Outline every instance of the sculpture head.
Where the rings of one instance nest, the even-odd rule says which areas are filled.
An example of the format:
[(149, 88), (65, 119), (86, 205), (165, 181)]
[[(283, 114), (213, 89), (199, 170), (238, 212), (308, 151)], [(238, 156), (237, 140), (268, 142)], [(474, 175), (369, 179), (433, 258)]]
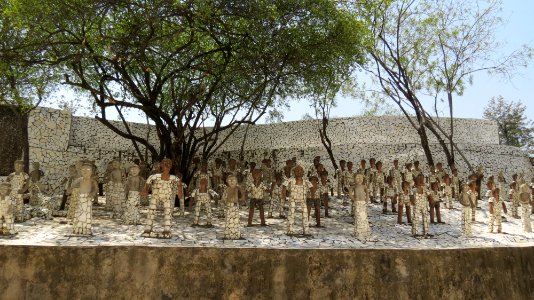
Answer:
[(297, 165), (295, 167), (293, 171), (296, 178), (302, 178), (304, 175), (304, 170), (303, 166), (297, 163)]
[(10, 194), (11, 190), (11, 184), (7, 182), (4, 182), (0, 183), (0, 196), (4, 197)]
[(85, 179), (90, 179), (92, 174), (92, 165), (88, 164), (83, 164), (80, 169), (81, 176)]
[(134, 165), (129, 168), (129, 175), (134, 177), (139, 175), (140, 171), (140, 167), (138, 165)]
[(14, 163), (14, 168), (17, 173), (23, 172), (24, 168), (24, 162), (21, 160), (16, 160)]
[(201, 172), (206, 173), (208, 170), (208, 162), (205, 160), (204, 159), (201, 163), (200, 168)]
[(314, 187), (317, 187), (319, 181), (317, 177), (318, 176), (312, 176), (311, 178), (310, 176), (310, 181)]
[(262, 179), (262, 175), (263, 175), (262, 171), (258, 169), (253, 169), (252, 174), (253, 179), (255, 183), (259, 183)]
[(229, 187), (235, 188), (237, 185), (237, 180), (236, 176), (232, 175), (229, 175), (226, 180), (227, 183)]
[(520, 187), (520, 192), (523, 193), (529, 193), (530, 189), (528, 185), (526, 184), (522, 184)]
[(355, 181), (356, 185), (362, 185), (364, 180), (364, 176), (362, 174), (358, 173), (355, 177)]
[(405, 193), (406, 192), (408, 191), (410, 186), (409, 182), (405, 181), (403, 181), (401, 185), (402, 185), (402, 189)]
[(160, 162), (160, 166), (162, 173), (169, 174), (173, 163), (171, 159), (165, 158)]
[(120, 167), (120, 161), (118, 160), (113, 160), (112, 163), (112, 169), (117, 170), (115, 169), (120, 169), (121, 165)]

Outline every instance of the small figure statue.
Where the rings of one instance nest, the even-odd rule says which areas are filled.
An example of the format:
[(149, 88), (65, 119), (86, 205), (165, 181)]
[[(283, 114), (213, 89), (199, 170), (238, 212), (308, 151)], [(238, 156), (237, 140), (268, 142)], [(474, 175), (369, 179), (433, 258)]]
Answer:
[(492, 197), (488, 200), (489, 204), (490, 219), (489, 224), (489, 232), (493, 234), (493, 229), (495, 225), (497, 228), (497, 233), (501, 233), (502, 231), (501, 223), (502, 219), (501, 214), (501, 208), (500, 201), (501, 203), (500, 194), (500, 190), (499, 188), (495, 188), (492, 193)]
[(455, 168), (452, 169), (451, 183), (453, 191), (452, 192), (453, 198), (457, 200), (461, 191), (460, 185), (462, 181), (458, 174), (458, 170)]
[(239, 212), (239, 202), (244, 202), (244, 193), (237, 184), (237, 176), (230, 174), (226, 179), (228, 186), (224, 191), (222, 195), (221, 202), (225, 204), (226, 209), (225, 216), (225, 222), (224, 239), (240, 239), (241, 237), (240, 231)]
[(195, 215), (194, 222), (192, 226), (194, 227), (199, 225), (200, 216), (200, 212), (203, 206), (207, 216), (206, 227), (213, 227), (212, 220), (211, 197), (216, 197), (216, 193), (209, 187), (209, 181), (207, 177), (201, 177), (199, 181), (197, 181), (197, 188), (190, 194), (194, 198), (195, 204)]
[(355, 219), (354, 224), (354, 236), (359, 240), (363, 242), (367, 241), (369, 239), (371, 232), (368, 220), (368, 212), (367, 214), (368, 206), (369, 196), (366, 185), (364, 183), (364, 174), (355, 174), (355, 183), (354, 187), (349, 189), (349, 195), (353, 203)]
[(15, 217), (15, 221), (21, 222), (24, 221), (24, 208), (23, 197), (24, 193), (28, 190), (29, 184), (29, 178), (28, 174), (24, 172), (24, 162), (21, 160), (16, 160), (14, 163), (14, 167), (15, 171), (8, 176), (6, 180), (7, 182), (11, 183), (11, 189), (10, 196), (14, 199), (15, 203), (14, 210)]
[(445, 204), (447, 204), (449, 210), (454, 208), (453, 207), (453, 187), (451, 183), (451, 179), (448, 174), (445, 174), (442, 180), (442, 188), (444, 200)]
[[(347, 169), (342, 173), (343, 181), (343, 187), (344, 191), (348, 191), (354, 184), (353, 180), (354, 180), (353, 162), (349, 161), (348, 163), (347, 161)], [(343, 195), (343, 205), (348, 205), (348, 194)]]
[(152, 234), (156, 209), (157, 206), (163, 207), (164, 211), (163, 215), (164, 219), (162, 237), (165, 238), (171, 238), (171, 233), (172, 205), (174, 202), (174, 198), (176, 194), (179, 198), (183, 197), (183, 192), (181, 186), (181, 182), (175, 175), (170, 175), (170, 171), (172, 167), (172, 160), (168, 159), (163, 159), (160, 164), (162, 173), (150, 175), (146, 182), (145, 186), (141, 195), (147, 196), (151, 187), (152, 190), (152, 196), (150, 200), (147, 216), (147, 221), (143, 235), (152, 236)]
[[(398, 191), (393, 177), (392, 176), (388, 176), (386, 180), (386, 184), (384, 188), (382, 189), (384, 190), (383, 207), (382, 213), (386, 215), (388, 210), (387, 207), (389, 198), (391, 205), (391, 209), (393, 213), (397, 213), (396, 207), (398, 195)], [(380, 176), (382, 175), (379, 171), (376, 176)]]
[[(430, 218), (431, 224), (442, 224), (445, 222), (442, 222), (441, 217), (440, 211), (441, 193), (439, 190), (439, 182), (436, 180), (431, 183), (431, 190), (428, 197), (429, 204), (430, 210)], [(437, 222), (435, 222), (435, 215), (437, 218)]]
[(311, 176), (310, 181), (312, 185), (309, 191), (307, 201), (306, 199), (307, 204), (308, 220), (309, 220), (311, 214), (311, 210), (313, 206), (314, 208), (314, 215), (316, 219), (316, 227), (321, 227), (320, 220), (320, 200), (319, 181), (317, 177), (318, 176)]
[(320, 177), (320, 183), (319, 188), (321, 200), (325, 210), (325, 218), (330, 218), (329, 213), (329, 197), (328, 193), (332, 188), (332, 186), (328, 178), (328, 172), (324, 170), (324, 171), (321, 172)]
[(518, 209), (520, 204), (519, 197), (519, 187), (517, 181), (512, 181), (510, 184), (509, 197), (511, 203), (512, 201), (512, 217), (518, 219), (520, 218), (518, 214)]
[(78, 173), (75, 165), (74, 164), (69, 166), (69, 176), (64, 178), (62, 182), (62, 186), (64, 183), (64, 191), (61, 204), (60, 205), (59, 210), (64, 210), (67, 203), (68, 203), (70, 208), (70, 202), (71, 196), (70, 192), (72, 188), (72, 184), (78, 177)]
[[(272, 162), (270, 159), (266, 158), (266, 159), (262, 160), (261, 173), (262, 171), (262, 177), (264, 185), (270, 189), (273, 183), (274, 179), (274, 170), (272, 167)], [(270, 201), (271, 197), (270, 198), (270, 193), (264, 193), (264, 203), (268, 203)]]
[(446, 174), (447, 175), (443, 168), (443, 163), (439, 162), (436, 165), (435, 176), (436, 174), (436, 179), (440, 184), (443, 183), (443, 178)]
[(125, 186), (125, 199), (127, 199), (125, 208), (123, 218), (124, 223), (130, 225), (136, 225), (140, 224), (139, 206), (140, 204), (140, 194), (143, 190), (145, 179), (140, 176), (140, 166), (133, 164), (129, 169), (128, 175)]
[(108, 175), (109, 175), (107, 182), (108, 182), (108, 191), (111, 197), (109, 197), (112, 210), (112, 218), (121, 218), (125, 208), (126, 204), (124, 189), (124, 174), (122, 170), (120, 160), (114, 160), (111, 165), (111, 169)]
[(412, 171), (412, 163), (408, 163), (405, 165), (405, 169), (402, 176), (403, 176), (404, 181), (408, 182), (409, 186), (410, 190), (411, 189), (414, 187), (415, 183)]
[(460, 204), (462, 205), (462, 234), (466, 237), (472, 237), (472, 210), (477, 208), (475, 205), (477, 196), (476, 187), (476, 182), (472, 181), (468, 185), (464, 185), (463, 188), (462, 193), (458, 195)]
[(73, 221), (73, 234), (86, 235), (92, 235), (92, 207), (94, 195), (98, 193), (98, 183), (92, 176), (92, 166), (89, 164), (83, 164), (80, 171), (82, 176), (81, 178), (76, 179), (72, 186), (73, 190), (75, 187), (77, 192), (77, 204)]
[(403, 181), (402, 185), (402, 189), (398, 197), (398, 208), (397, 223), (400, 224), (404, 224), (402, 220), (403, 210), (404, 206), (406, 209), (406, 213), (407, 223), (410, 224), (412, 223), (411, 218), (410, 195), (411, 197), (410, 190), (410, 183), (407, 181)]
[(177, 189), (181, 189), (181, 194), (184, 195), (177, 200), (179, 200), (180, 212), (180, 216), (185, 216), (185, 202), (187, 190), (187, 183), (186, 185), (183, 181), (183, 176), (182, 174), (178, 172), (176, 175), (176, 176), (181, 183), (182, 184), (178, 185)]
[(520, 190), (519, 197), (518, 197), (522, 207), (522, 213), (521, 215), (523, 227), (523, 231), (526, 232), (532, 232), (532, 229), (530, 217), (530, 206), (533, 205), (532, 201), (532, 195), (529, 186), (525, 183), (520, 186)]
[(378, 193), (379, 201), (383, 203), (385, 199), (385, 189), (384, 189), (386, 181), (386, 175), (384, 171), (383, 170), (383, 165), (381, 161), (377, 161), (375, 165), (376, 167), (376, 171), (373, 177), (374, 182), (373, 184), (374, 188), (374, 192), (373, 196), (375, 196), (375, 198)]
[(402, 189), (402, 171), (399, 167), (399, 163), (398, 159), (395, 159), (393, 162), (393, 168), (391, 168), (389, 172), (389, 176), (393, 177), (393, 184), (397, 191), (401, 191)]
[(275, 175), (275, 180), (272, 184), (271, 189), (271, 198), (268, 210), (268, 218), (272, 218), (275, 207), (277, 207), (278, 211), (278, 218), (285, 218), (284, 209), (284, 201), (281, 194), (282, 190), (282, 186), (283, 182), (282, 181), (283, 177), (282, 173), (277, 172)]
[(11, 184), (7, 182), (2, 182), (0, 185), (0, 235), (6, 236), (15, 234), (14, 223), (14, 201), (10, 195), (11, 191)]
[(370, 158), (369, 163), (370, 161), (370, 167), (366, 170), (367, 184), (368, 192), (370, 196), (370, 201), (373, 203), (378, 203), (380, 202), (376, 200), (376, 195), (379, 190), (378, 191), (375, 185), (376, 183), (376, 172), (377, 174), (376, 159), (374, 158)]
[(309, 227), (306, 215), (306, 198), (311, 187), (311, 182), (305, 179), (304, 178), (304, 168), (301, 163), (297, 163), (293, 171), (295, 177), (290, 178), (285, 181), (282, 188), (282, 198), (287, 200), (287, 192), (289, 192), (289, 201), (288, 220), (287, 235), (294, 235), (295, 211), (298, 207), (302, 217), (303, 235), (309, 235)]
[(39, 193), (40, 193), (42, 189), (42, 185), (40, 182), (41, 178), (44, 176), (44, 172), (40, 169), (40, 165), (38, 162), (34, 162), (33, 164), (32, 162), (32, 170), (29, 174), (30, 180), (29, 188), (30, 192), (30, 199), (29, 204), (32, 206), (40, 206), (40, 202)]
[[(215, 159), (215, 164), (212, 168), (211, 172), (212, 176), (212, 181), (214, 190), (219, 194), (222, 194), (222, 192), (225, 186), (223, 180), (224, 173), (224, 169), (222, 163), (222, 159), (218, 158)], [(215, 205), (216, 209), (219, 205), (218, 204), (218, 198), (216, 198), (215, 201)]]
[(419, 219), (421, 219), (423, 223), (423, 236), (428, 237), (429, 222), (428, 211), (428, 198), (429, 194), (424, 183), (425, 178), (423, 174), (419, 172), (416, 182), (415, 190), (412, 202), (413, 209), (412, 230), (412, 234), (415, 238), (417, 235), (419, 223)]
[(340, 160), (339, 163), (339, 169), (337, 169), (336, 168), (334, 177), (337, 181), (337, 197), (341, 199), (344, 192), (343, 179), (343, 174), (345, 171), (346, 165), (346, 161), (344, 160)]
[(252, 226), (252, 220), (254, 213), (254, 209), (258, 207), (260, 214), (261, 226), (268, 226), (265, 222), (264, 209), (264, 194), (270, 192), (270, 186), (265, 185), (262, 180), (262, 174), (261, 170), (252, 169), (252, 179), (247, 186), (247, 196), (249, 200), (249, 208), (248, 221), (247, 226)]

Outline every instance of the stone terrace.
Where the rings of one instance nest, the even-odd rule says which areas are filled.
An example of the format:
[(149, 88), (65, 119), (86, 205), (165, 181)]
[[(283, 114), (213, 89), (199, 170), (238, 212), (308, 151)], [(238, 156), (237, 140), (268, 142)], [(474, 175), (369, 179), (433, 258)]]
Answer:
[[(369, 217), (372, 228), (373, 240), (366, 243), (361, 242), (352, 237), (353, 228), (348, 212), (348, 206), (342, 206), (341, 201), (334, 198), (332, 202), (332, 218), (320, 220), (326, 228), (314, 228), (314, 220), (310, 221), (312, 237), (290, 237), (285, 234), (286, 220), (280, 219), (267, 219), (268, 227), (242, 227), (243, 240), (227, 241), (222, 240), (224, 220), (214, 218), (214, 228), (191, 227), (193, 214), (186, 211), (186, 217), (179, 217), (176, 209), (173, 222), (173, 239), (158, 239), (141, 237), (143, 225), (132, 226), (122, 225), (120, 221), (111, 219), (109, 212), (104, 211), (101, 206), (95, 207), (94, 212), (93, 229), (94, 235), (89, 237), (71, 236), (72, 225), (60, 224), (65, 218), (57, 217), (51, 220), (35, 218), (16, 225), (17, 235), (10, 238), (0, 238), (0, 245), (74, 246), (152, 246), (175, 247), (256, 248), (278, 249), (282, 248), (303, 249), (441, 249), (491, 247), (515, 247), (534, 246), (534, 233), (522, 233), (521, 220), (505, 215), (508, 221), (503, 223), (503, 234), (487, 233), (488, 212), (486, 203), (482, 201), (482, 209), (477, 210), (477, 221), (473, 227), (474, 238), (465, 238), (460, 236), (460, 206), (457, 202), (454, 210), (442, 209), (442, 218), (446, 224), (430, 225), (430, 232), (434, 236), (428, 239), (413, 238), (410, 234), (411, 226), (396, 224), (396, 215), (382, 215), (380, 205), (374, 203), (369, 209)], [(245, 224), (248, 211), (241, 209), (241, 223)], [(256, 212), (254, 223), (259, 223), (259, 213)], [(205, 223), (201, 213), (201, 224)], [(142, 215), (147, 215), (144, 209)]]

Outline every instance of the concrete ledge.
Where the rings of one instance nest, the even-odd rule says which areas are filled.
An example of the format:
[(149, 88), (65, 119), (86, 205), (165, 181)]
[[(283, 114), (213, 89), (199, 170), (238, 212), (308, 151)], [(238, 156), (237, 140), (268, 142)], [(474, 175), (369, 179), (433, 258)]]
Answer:
[(141, 247), (49, 247), (27, 246), (0, 246), (0, 294), (2, 299), (255, 299), (530, 299), (534, 293), (534, 247), (427, 250), (309, 250)]

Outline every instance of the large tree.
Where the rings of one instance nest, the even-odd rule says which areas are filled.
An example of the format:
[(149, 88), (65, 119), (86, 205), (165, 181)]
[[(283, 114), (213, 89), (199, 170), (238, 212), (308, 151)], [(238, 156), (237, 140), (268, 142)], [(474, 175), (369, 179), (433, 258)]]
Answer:
[(501, 144), (520, 147), (534, 154), (534, 122), (526, 117), (526, 106), (519, 102), (507, 101), (501, 96), (497, 97), (493, 97), (488, 103), (484, 110), (484, 118), (497, 122), (499, 136)]
[[(345, 74), (364, 57), (363, 45), (368, 37), (365, 25), (355, 14), (339, 7), (335, 1), (322, 0), (236, 1), (197, 0), (193, 1), (154, 0), (150, 1), (109, 1), (101, 0), (55, 1), (13, 0), (2, 10), (5, 18), (10, 18), (20, 34), (26, 36), (26, 43), (9, 49), (19, 60), (32, 65), (49, 67), (57, 74), (65, 74), (63, 83), (88, 93), (99, 112), (96, 118), (121, 136), (131, 139), (137, 149), (145, 146), (156, 160), (166, 156), (179, 162), (176, 166), (182, 171), (187, 170), (194, 154), (201, 154), (205, 159), (213, 154), (240, 124), (253, 124), (271, 108), (288, 97), (302, 97), (312, 90), (311, 86), (324, 82), (323, 77), (330, 76), (334, 67)], [(117, 111), (121, 117), (125, 110), (136, 110), (145, 114), (155, 124), (160, 143), (154, 146), (144, 137), (131, 133), (125, 121), (123, 127), (117, 127), (107, 119), (109, 109)], [(24, 58), (26, 52), (33, 54)]]

